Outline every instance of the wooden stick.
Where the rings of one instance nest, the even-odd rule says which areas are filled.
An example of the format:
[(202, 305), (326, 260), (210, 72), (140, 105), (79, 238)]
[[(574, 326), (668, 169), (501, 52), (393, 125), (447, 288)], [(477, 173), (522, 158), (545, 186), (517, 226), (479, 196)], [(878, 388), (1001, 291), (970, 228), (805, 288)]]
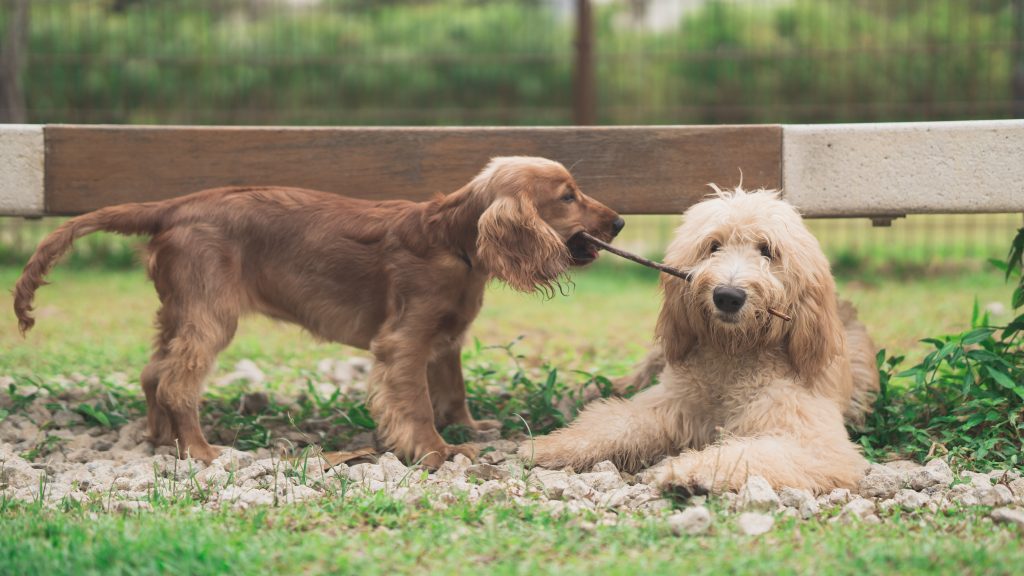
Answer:
[(792, 320), (791, 316), (775, 309), (770, 307), (766, 308), (766, 310), (769, 314), (773, 315), (787, 322)]
[[(690, 272), (680, 270), (670, 266), (647, 259), (619, 249), (585, 232), (579, 234), (586, 240), (602, 249), (621, 257), (682, 279), (688, 281), (692, 281), (692, 276)], [(792, 319), (789, 315), (770, 307), (765, 310), (770, 314), (779, 318), (785, 321), (791, 321)]]
[(656, 262), (619, 249), (585, 232), (579, 234), (586, 240), (602, 249), (621, 257), (635, 262), (650, 268), (653, 268), (671, 275), (678, 277), (687, 281), (691, 280), (690, 273)]

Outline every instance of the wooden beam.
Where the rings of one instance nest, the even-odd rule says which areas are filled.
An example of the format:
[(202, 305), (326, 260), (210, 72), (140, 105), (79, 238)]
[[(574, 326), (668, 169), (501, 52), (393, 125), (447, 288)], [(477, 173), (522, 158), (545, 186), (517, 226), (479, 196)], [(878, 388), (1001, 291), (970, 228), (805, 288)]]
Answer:
[(475, 175), (492, 156), (535, 155), (556, 159), (569, 167), (584, 191), (624, 214), (679, 213), (709, 192), (708, 182), (733, 187), (743, 178), (744, 187), (781, 187), (782, 127), (775, 125), (747, 126), (484, 128), (402, 128), (160, 127), (45, 125), (45, 212), (49, 215), (77, 214), (113, 204), (164, 199), (212, 187), (230, 185), (280, 185), (304, 187), (370, 199), (426, 199), (435, 194), (453, 192)]

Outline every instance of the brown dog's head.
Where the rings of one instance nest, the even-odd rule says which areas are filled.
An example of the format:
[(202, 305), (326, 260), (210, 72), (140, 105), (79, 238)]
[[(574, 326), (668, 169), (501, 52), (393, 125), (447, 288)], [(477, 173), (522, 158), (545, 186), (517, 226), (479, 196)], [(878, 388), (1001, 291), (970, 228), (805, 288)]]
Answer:
[(517, 290), (528, 292), (540, 289), (548, 290), (569, 267), (586, 265), (597, 258), (597, 249), (578, 235), (583, 231), (609, 242), (625, 226), (622, 218), (611, 209), (583, 194), (568, 171), (558, 162), (536, 157), (500, 157), (495, 159), (469, 184), (472, 192), (488, 198), (490, 203), (478, 221), (477, 253), (481, 261), (495, 275)]
[[(688, 209), (665, 258), (668, 264), (691, 271), (692, 282), (667, 277), (663, 279), (665, 298), (658, 322), (657, 334), (670, 361), (681, 361), (696, 344), (715, 347), (728, 353), (782, 343), (795, 370), (807, 378), (828, 366), (844, 350), (843, 329), (838, 314), (835, 287), (827, 259), (796, 210), (772, 191), (747, 192), (737, 189), (714, 196)], [(792, 315), (791, 323), (773, 318), (765, 311), (769, 306)]]

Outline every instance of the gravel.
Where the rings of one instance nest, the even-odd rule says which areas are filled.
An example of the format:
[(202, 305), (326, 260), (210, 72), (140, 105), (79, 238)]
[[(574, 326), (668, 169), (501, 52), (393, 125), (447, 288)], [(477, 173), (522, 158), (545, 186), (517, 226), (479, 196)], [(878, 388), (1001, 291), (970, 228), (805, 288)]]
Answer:
[(709, 510), (705, 507), (701, 505), (695, 505), (687, 508), (680, 512), (672, 514), (667, 518), (667, 523), (672, 532), (678, 536), (703, 534), (708, 531), (712, 524), (712, 516)]
[(754, 536), (766, 533), (773, 528), (775, 521), (773, 516), (766, 514), (751, 512), (744, 512), (738, 517), (737, 524), (740, 532), (749, 536)]
[[(51, 397), (45, 389), (37, 389), (35, 401), (15, 407), (6, 385), (0, 386), (0, 407), (10, 413), (0, 421), (0, 498), (41, 503), (56, 507), (67, 501), (94, 502), (112, 511), (141, 513), (160, 500), (188, 500), (206, 509), (261, 507), (380, 492), (412, 505), (443, 509), (459, 501), (536, 505), (555, 515), (587, 513), (597, 516), (596, 525), (614, 522), (624, 513), (659, 517), (668, 531), (686, 538), (717, 531), (756, 535), (770, 531), (780, 517), (811, 521), (878, 523), (901, 517), (921, 518), (963, 507), (977, 507), (995, 522), (1024, 529), (1024, 479), (1018, 470), (998, 470), (986, 473), (965, 471), (956, 476), (946, 461), (937, 458), (923, 465), (906, 461), (871, 465), (856, 490), (837, 489), (817, 497), (806, 490), (784, 487), (776, 490), (761, 476), (751, 475), (739, 493), (694, 498), (682, 511), (652, 485), (656, 475), (649, 470), (633, 475), (620, 472), (612, 462), (602, 462), (587, 470), (528, 468), (516, 455), (519, 442), (501, 438), (483, 442), (484, 454), (476, 464), (460, 454), (431, 474), (417, 467), (408, 467), (389, 452), (373, 460), (326, 467), (316, 454), (302, 459), (284, 459), (268, 448), (250, 452), (228, 449), (209, 466), (197, 461), (177, 459), (170, 447), (153, 448), (144, 439), (146, 423), (143, 418), (114, 429), (89, 425), (80, 414), (58, 406), (80, 402), (91, 379), (72, 377), (70, 396)], [(362, 365), (323, 364), (337, 387)], [(257, 380), (261, 377), (257, 366), (242, 365), (234, 376)], [(19, 386), (20, 396), (30, 392)]]

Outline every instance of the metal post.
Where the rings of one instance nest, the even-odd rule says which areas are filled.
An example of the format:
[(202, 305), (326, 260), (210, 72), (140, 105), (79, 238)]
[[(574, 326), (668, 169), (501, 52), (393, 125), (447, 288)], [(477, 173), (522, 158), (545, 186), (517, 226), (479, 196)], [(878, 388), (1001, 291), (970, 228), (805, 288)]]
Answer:
[(573, 92), (574, 122), (578, 125), (592, 125), (596, 123), (596, 94), (593, 51), (593, 21), (592, 8), (590, 0), (576, 0), (576, 16), (575, 62)]

